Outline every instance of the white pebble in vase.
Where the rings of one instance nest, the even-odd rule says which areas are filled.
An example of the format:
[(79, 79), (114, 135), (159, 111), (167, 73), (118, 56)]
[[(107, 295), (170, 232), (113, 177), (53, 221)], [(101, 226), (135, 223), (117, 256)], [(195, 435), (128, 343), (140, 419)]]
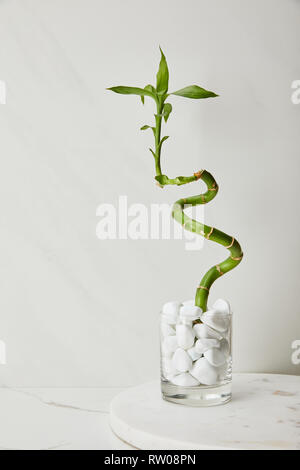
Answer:
[(170, 376), (174, 376), (180, 373), (174, 366), (172, 358), (169, 358), (165, 357), (163, 358), (162, 359), (162, 370), (165, 376), (166, 377)]
[(212, 309), (213, 309), (224, 315), (228, 315), (232, 312), (231, 311), (230, 305), (228, 301), (223, 299), (219, 299), (213, 304)]
[(204, 313), (203, 313), (201, 317), (201, 321), (208, 326), (221, 333), (226, 331), (229, 325), (230, 321), (230, 320), (228, 315), (224, 315), (215, 310), (209, 310)]
[(203, 354), (210, 349), (215, 348), (220, 348), (220, 341), (217, 339), (201, 338), (203, 339), (198, 339), (195, 344), (195, 348), (197, 352)]
[(218, 373), (217, 369), (212, 366), (207, 360), (205, 357), (203, 357), (196, 361), (193, 367), (190, 371), (190, 374), (198, 380), (201, 384), (206, 385), (214, 385), (217, 383), (218, 377)]
[(222, 335), (218, 332), (213, 329), (207, 325), (203, 323), (201, 324), (197, 324), (193, 327), (196, 337), (200, 339), (201, 338), (213, 338), (221, 340), (222, 339)]
[(194, 361), (198, 360), (201, 356), (202, 357), (203, 354), (198, 352), (197, 351), (195, 347), (194, 345), (193, 347), (187, 350), (187, 352), (191, 358), (193, 362)]
[(174, 385), (181, 386), (191, 387), (199, 385), (199, 381), (194, 377), (188, 373), (183, 373), (181, 374), (176, 376), (172, 378), (172, 382)]
[(230, 346), (228, 341), (226, 340), (228, 339), (223, 338), (220, 342), (220, 351), (227, 357), (229, 355), (230, 351)]
[(175, 330), (170, 324), (163, 322), (161, 324), (161, 332), (163, 337), (176, 335), (176, 331)]
[(195, 334), (194, 330), (191, 326), (185, 325), (176, 325), (176, 335), (179, 347), (180, 347), (184, 349), (188, 349), (192, 347), (194, 343)]
[(180, 324), (185, 325), (186, 325), (192, 328), (193, 326), (193, 321), (183, 318), (184, 319), (180, 318)]
[(186, 305), (188, 306), (183, 306), (180, 308), (180, 312), (179, 314), (181, 319), (184, 319), (192, 321), (199, 319), (202, 313), (202, 309), (196, 306), (192, 306)]
[(163, 316), (166, 322), (170, 324), (176, 324), (179, 313), (180, 307), (181, 307), (181, 303), (177, 301), (172, 301), (164, 304), (162, 311)]
[(182, 348), (178, 348), (175, 352), (172, 359), (172, 364), (175, 369), (181, 372), (184, 372), (189, 371), (192, 366), (192, 360), (188, 353), (183, 349)]
[(210, 349), (204, 353), (204, 356), (211, 365), (218, 367), (222, 365), (226, 362), (226, 357), (219, 349), (213, 348), (211, 349)]
[(226, 361), (224, 364), (218, 367), (217, 366), (218, 378), (221, 381), (225, 379), (228, 372), (228, 365)]
[(164, 339), (162, 343), (162, 355), (166, 357), (170, 357), (175, 351), (178, 347), (178, 344), (177, 337), (172, 335), (173, 336), (168, 336), (165, 338)]

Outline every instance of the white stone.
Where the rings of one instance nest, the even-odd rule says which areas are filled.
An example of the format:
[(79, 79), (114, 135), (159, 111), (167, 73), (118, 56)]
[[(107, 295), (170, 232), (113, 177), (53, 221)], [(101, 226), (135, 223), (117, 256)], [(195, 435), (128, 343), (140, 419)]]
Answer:
[(195, 348), (198, 353), (203, 354), (207, 351), (212, 348), (220, 348), (220, 341), (217, 339), (211, 338), (201, 338), (203, 339), (198, 339), (195, 344)]
[(168, 323), (162, 322), (161, 325), (161, 332), (163, 337), (169, 336), (176, 335), (176, 332), (174, 328), (170, 325)]
[(179, 347), (180, 347), (184, 349), (188, 349), (192, 347), (194, 343), (195, 334), (194, 330), (191, 326), (185, 325), (176, 325), (176, 335)]
[(180, 312), (179, 314), (181, 319), (186, 319), (192, 321), (199, 319), (202, 313), (202, 309), (196, 306), (185, 305), (180, 308)]
[(230, 305), (228, 301), (223, 299), (219, 299), (214, 303), (212, 308), (220, 313), (225, 315), (229, 315), (231, 311)]
[(165, 303), (162, 309), (163, 317), (167, 323), (172, 324), (176, 324), (178, 318), (180, 306), (181, 306), (181, 303), (177, 301), (173, 301)]
[(193, 329), (194, 329), (196, 337), (199, 338), (211, 338), (222, 339), (222, 335), (218, 332), (214, 330), (207, 325), (203, 323), (202, 324), (198, 324), (194, 325)]
[(161, 314), (161, 321), (163, 322), (174, 326), (178, 321), (178, 316)]
[(181, 348), (178, 348), (175, 352), (172, 359), (172, 364), (175, 370), (177, 370), (181, 372), (185, 372), (189, 370), (192, 366), (192, 360), (191, 358), (185, 350)]
[(226, 356), (228, 356), (230, 351), (229, 341), (228, 343), (227, 339), (223, 338), (220, 343), (220, 351)]
[(163, 359), (162, 357), (162, 369), (163, 373), (166, 378), (170, 376), (174, 376), (180, 373), (174, 366), (173, 361), (171, 358), (164, 357)]
[(188, 373), (183, 373), (179, 375), (178, 375), (173, 378), (172, 377), (172, 382), (174, 385), (192, 387), (190, 386), (195, 386), (199, 385), (199, 381), (194, 377), (193, 377)]
[(163, 314), (170, 315), (176, 314), (176, 316), (179, 312), (180, 306), (182, 305), (181, 302), (177, 301), (172, 301), (165, 303), (162, 310)]
[(168, 380), (168, 381), (173, 383), (173, 381), (176, 376), (177, 375), (171, 374), (166, 374), (165, 373), (164, 378)]
[(224, 315), (215, 310), (209, 310), (207, 311), (201, 315), (201, 321), (205, 324), (217, 331), (220, 332), (225, 332), (227, 329), (229, 325), (230, 321), (229, 316)]
[(187, 306), (194, 306), (195, 304), (195, 300), (193, 299), (189, 300), (187, 300), (183, 302), (182, 301), (182, 305)]
[(178, 344), (177, 337), (172, 335), (173, 336), (168, 336), (165, 338), (164, 339), (162, 343), (162, 355), (168, 357), (170, 357), (174, 351), (178, 348)]
[(187, 352), (193, 361), (195, 361), (199, 359), (199, 358), (203, 356), (202, 355), (201, 353), (197, 352), (195, 346), (193, 346), (193, 347), (187, 350)]
[(208, 385), (213, 385), (217, 384), (218, 378), (218, 373), (217, 369), (212, 366), (207, 360), (205, 357), (201, 358), (195, 362), (193, 368), (190, 370), (190, 374), (198, 380), (201, 384)]
[(228, 365), (226, 361), (225, 363), (217, 368), (218, 374), (218, 378), (220, 381), (224, 380), (227, 374), (228, 369)]
[(224, 364), (226, 360), (226, 357), (219, 349), (213, 348), (211, 349), (210, 349), (204, 353), (204, 356), (211, 365), (218, 367)]
[(193, 321), (183, 318), (180, 318), (180, 324), (185, 325), (186, 325), (192, 328), (193, 326)]

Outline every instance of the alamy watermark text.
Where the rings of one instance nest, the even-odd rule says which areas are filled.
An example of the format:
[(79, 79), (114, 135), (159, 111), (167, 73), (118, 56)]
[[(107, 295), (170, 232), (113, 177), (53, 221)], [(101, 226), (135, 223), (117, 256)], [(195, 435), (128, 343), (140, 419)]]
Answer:
[[(96, 228), (96, 235), (101, 240), (123, 240), (127, 239), (138, 240), (160, 240), (158, 239), (167, 240), (185, 240), (185, 249), (190, 251), (199, 250), (203, 247), (204, 239), (200, 235), (184, 230), (182, 226), (171, 218), (172, 206), (166, 203), (162, 204), (151, 203), (149, 207), (141, 203), (135, 203), (128, 205), (127, 196), (123, 195), (119, 197), (117, 206), (110, 203), (99, 204), (96, 214), (100, 219)], [(185, 208), (185, 214), (201, 223), (204, 223), (204, 206), (187, 206)]]

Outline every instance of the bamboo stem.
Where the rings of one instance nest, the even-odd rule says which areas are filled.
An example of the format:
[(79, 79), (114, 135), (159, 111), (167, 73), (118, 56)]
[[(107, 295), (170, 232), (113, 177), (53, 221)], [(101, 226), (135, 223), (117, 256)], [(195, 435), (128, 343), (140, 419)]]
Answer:
[(162, 108), (163, 104), (158, 99), (157, 102), (157, 113), (155, 116), (155, 124), (156, 122), (155, 131), (155, 161), (156, 175), (161, 175), (161, 166), (160, 162), (161, 150), (161, 134), (162, 112)]
[(200, 195), (188, 197), (179, 200), (174, 203), (172, 213), (173, 218), (183, 226), (187, 230), (191, 232), (196, 233), (210, 240), (220, 244), (229, 250), (230, 256), (222, 262), (210, 268), (208, 272), (203, 277), (196, 291), (195, 301), (195, 305), (199, 306), (203, 311), (207, 311), (207, 302), (210, 289), (215, 280), (234, 268), (240, 263), (243, 257), (241, 246), (235, 238), (213, 227), (201, 223), (191, 218), (185, 214), (184, 209), (185, 205), (190, 205), (195, 206), (199, 204), (205, 204), (211, 201), (216, 195), (218, 191), (218, 186), (213, 176), (204, 169), (190, 177), (179, 177), (174, 179), (164, 178), (162, 184), (184, 184), (201, 179), (207, 186), (207, 191)]

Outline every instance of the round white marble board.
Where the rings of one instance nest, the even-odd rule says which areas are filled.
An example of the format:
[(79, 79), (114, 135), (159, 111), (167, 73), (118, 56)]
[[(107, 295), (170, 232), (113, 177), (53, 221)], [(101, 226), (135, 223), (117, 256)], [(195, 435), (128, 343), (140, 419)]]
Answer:
[(152, 382), (126, 390), (113, 399), (110, 409), (110, 422), (113, 431), (120, 440), (137, 449), (157, 450), (230, 449), (236, 450), (245, 449), (259, 450), (264, 449), (281, 450), (296, 449), (300, 450), (300, 376), (268, 374), (235, 374), (233, 381), (233, 398), (231, 402), (225, 405), (203, 408), (188, 407), (167, 402), (161, 398), (159, 382)]

